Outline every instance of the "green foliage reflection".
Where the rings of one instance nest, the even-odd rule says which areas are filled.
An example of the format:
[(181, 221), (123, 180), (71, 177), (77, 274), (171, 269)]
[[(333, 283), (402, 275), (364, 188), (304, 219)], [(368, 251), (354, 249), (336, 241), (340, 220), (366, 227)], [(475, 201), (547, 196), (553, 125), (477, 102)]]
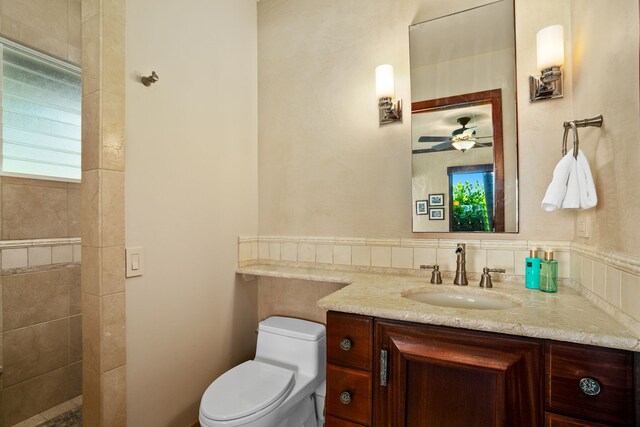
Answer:
[(452, 201), (453, 207), (453, 220), (452, 231), (490, 231), (485, 192), (484, 186), (477, 181), (473, 184), (468, 182), (459, 182), (453, 189), (453, 197)]

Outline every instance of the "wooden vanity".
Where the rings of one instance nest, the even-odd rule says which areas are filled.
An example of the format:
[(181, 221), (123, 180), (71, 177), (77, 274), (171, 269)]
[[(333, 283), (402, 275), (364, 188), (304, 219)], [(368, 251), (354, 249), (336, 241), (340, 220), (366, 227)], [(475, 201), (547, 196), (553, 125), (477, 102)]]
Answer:
[(541, 339), (415, 323), (330, 311), (327, 315), (327, 376), (326, 427), (393, 426), (482, 427), (486, 426), (525, 427), (532, 426), (565, 427), (638, 426), (637, 376), (634, 372), (634, 358), (637, 365), (637, 353), (627, 351)]

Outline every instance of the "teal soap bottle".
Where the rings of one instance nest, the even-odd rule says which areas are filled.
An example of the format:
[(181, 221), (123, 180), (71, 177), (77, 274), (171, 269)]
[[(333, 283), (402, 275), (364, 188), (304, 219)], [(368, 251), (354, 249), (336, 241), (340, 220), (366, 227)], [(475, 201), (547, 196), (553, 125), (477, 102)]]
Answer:
[(541, 261), (538, 257), (538, 252), (537, 248), (535, 249), (529, 249), (529, 256), (525, 260), (525, 287), (529, 289), (540, 289), (540, 283)]
[(544, 258), (541, 262), (540, 279), (540, 290), (546, 292), (553, 293), (557, 292), (558, 288), (558, 261), (553, 259), (553, 251), (549, 250), (545, 251)]

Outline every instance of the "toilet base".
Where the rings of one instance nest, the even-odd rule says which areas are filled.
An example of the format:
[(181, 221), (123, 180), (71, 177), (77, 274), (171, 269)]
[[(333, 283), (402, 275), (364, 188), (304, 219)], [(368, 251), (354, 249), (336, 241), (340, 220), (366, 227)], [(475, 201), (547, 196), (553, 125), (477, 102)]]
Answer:
[[(315, 402), (312, 396), (308, 396), (296, 405), (296, 409), (284, 419), (277, 424), (278, 420), (273, 420), (273, 414), (269, 413), (263, 417), (254, 420), (244, 424), (239, 424), (224, 422), (214, 424), (215, 426), (234, 425), (234, 427), (322, 427), (322, 422), (319, 426), (316, 415), (316, 407)], [(204, 427), (211, 426), (200, 416), (200, 424)], [(274, 411), (278, 411), (277, 407)]]
[(280, 423), (276, 427), (318, 427), (317, 423), (315, 407), (315, 403), (312, 396), (310, 396), (301, 401), (295, 412)]

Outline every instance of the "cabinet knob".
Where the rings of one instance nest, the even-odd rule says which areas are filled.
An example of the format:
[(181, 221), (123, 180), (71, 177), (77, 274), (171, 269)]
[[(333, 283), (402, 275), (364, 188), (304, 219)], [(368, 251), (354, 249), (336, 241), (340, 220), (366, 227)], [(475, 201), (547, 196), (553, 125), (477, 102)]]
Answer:
[(346, 391), (345, 391), (340, 394), (340, 400), (343, 404), (347, 405), (351, 403), (352, 398), (350, 393)]
[(351, 340), (347, 338), (343, 338), (340, 342), (340, 348), (344, 351), (348, 351), (352, 348), (352, 344)]
[(600, 384), (596, 380), (591, 378), (586, 377), (579, 380), (579, 386), (583, 393), (590, 396), (594, 396), (599, 394), (601, 390)]

